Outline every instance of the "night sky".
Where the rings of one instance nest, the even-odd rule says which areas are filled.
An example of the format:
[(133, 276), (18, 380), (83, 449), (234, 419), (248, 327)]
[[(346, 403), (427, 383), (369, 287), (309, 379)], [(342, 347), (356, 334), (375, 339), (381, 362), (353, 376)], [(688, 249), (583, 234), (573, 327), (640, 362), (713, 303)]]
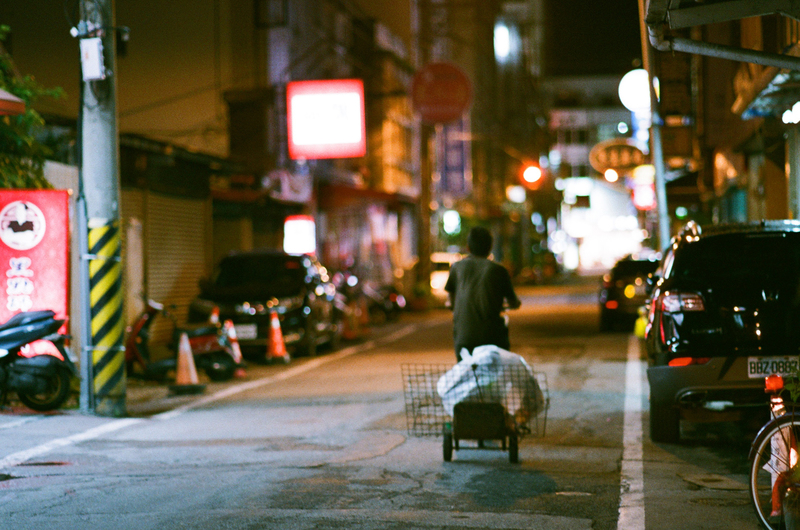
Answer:
[(548, 0), (546, 4), (545, 66), (547, 75), (557, 76), (623, 74), (635, 67), (641, 67), (641, 62), (633, 63), (641, 58), (641, 42), (638, 18), (638, 4), (636, 0)]

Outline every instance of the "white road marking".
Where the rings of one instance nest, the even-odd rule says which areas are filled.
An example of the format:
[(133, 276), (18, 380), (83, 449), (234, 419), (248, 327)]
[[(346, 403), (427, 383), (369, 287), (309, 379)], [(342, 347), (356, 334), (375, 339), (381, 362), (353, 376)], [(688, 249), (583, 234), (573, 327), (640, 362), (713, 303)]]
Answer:
[(623, 448), (623, 453), (621, 465), (621, 487), (618, 526), (618, 530), (644, 530), (645, 526), (644, 488), (643, 469), (642, 387), (643, 364), (639, 357), (638, 338), (634, 335), (629, 336), (626, 369), (626, 385), (624, 409)]
[[(411, 324), (379, 340), (373, 340), (346, 348), (335, 353), (314, 359), (301, 365), (282, 371), (275, 375), (229, 387), (213, 394), (199, 399), (170, 411), (155, 415), (151, 419), (163, 421), (173, 418), (189, 410), (250, 390), (285, 380), (337, 360), (347, 357), (374, 347), (392, 342), (418, 331), (423, 325)], [(101, 436), (147, 420), (143, 418), (125, 418), (111, 421), (83, 432), (66, 437), (53, 440), (41, 445), (25, 450), (17, 452), (0, 459), (0, 469), (13, 467), (33, 458), (57, 449), (100, 437)]]
[(0, 425), (0, 429), (5, 429), (17, 427), (21, 425), (42, 419), (47, 416), (41, 415), (37, 415), (35, 416), (28, 416), (11, 421)]
[(94, 439), (102, 435), (145, 421), (139, 418), (124, 419), (116, 420), (68, 437), (52, 440), (46, 443), (33, 448), (17, 452), (7, 456), (0, 461), (0, 469), (16, 466), (28, 460), (59, 448), (68, 446), (79, 442)]

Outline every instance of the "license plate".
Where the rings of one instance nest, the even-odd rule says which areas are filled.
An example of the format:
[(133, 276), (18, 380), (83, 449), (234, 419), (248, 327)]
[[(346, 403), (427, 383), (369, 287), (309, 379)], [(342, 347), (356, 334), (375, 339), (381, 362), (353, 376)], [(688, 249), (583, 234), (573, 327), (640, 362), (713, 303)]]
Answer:
[(238, 324), (234, 326), (237, 339), (250, 340), (257, 338), (257, 324)]
[(775, 374), (783, 376), (793, 376), (797, 375), (800, 364), (798, 357), (749, 357), (747, 369), (749, 378), (763, 378)]

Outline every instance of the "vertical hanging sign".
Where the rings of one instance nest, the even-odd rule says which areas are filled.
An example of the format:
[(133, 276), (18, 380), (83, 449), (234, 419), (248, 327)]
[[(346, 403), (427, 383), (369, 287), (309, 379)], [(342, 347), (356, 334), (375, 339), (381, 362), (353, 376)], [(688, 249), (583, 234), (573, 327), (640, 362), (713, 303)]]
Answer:
[(0, 272), (4, 277), (3, 288), (0, 297), (0, 322), (4, 322), (16, 313), (34, 310), (54, 310), (58, 319), (67, 319), (69, 303), (69, 234), (68, 191), (58, 190), (0, 190)]

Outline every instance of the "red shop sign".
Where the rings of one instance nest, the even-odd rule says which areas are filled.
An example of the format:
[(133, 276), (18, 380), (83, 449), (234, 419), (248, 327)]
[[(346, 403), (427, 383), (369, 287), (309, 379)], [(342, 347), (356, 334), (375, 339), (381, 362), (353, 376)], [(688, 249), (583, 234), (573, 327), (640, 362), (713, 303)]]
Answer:
[(0, 294), (0, 322), (4, 322), (18, 312), (36, 310), (54, 310), (58, 319), (67, 319), (69, 303), (69, 234), (68, 191), (58, 190), (0, 190), (0, 273), (5, 277), (4, 288)]

